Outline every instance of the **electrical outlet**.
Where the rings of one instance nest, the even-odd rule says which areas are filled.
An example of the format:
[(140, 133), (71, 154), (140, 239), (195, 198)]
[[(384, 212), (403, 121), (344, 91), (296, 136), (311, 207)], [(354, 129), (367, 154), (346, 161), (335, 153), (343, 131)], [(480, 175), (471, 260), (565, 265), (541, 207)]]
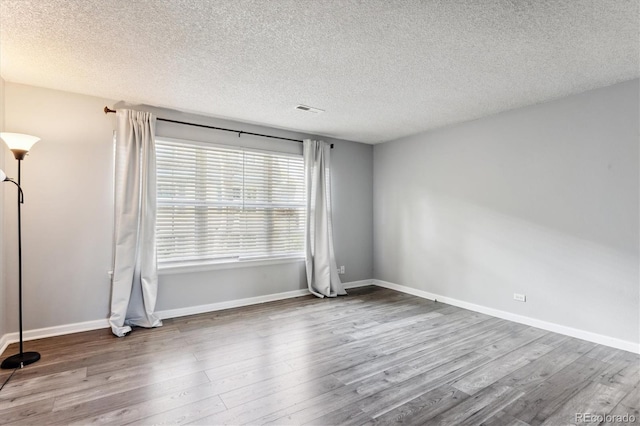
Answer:
[(514, 293), (513, 298), (514, 300), (522, 302), (526, 302), (526, 295), (522, 294)]
[(343, 265), (339, 267), (339, 274), (343, 275), (344, 273), (345, 275), (345, 266)]

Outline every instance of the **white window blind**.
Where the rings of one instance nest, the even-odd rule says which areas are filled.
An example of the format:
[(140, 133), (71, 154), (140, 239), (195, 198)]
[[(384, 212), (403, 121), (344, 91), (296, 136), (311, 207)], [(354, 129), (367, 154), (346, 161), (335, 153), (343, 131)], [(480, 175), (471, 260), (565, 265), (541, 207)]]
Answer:
[(180, 142), (156, 139), (158, 204), (157, 230), (158, 262), (171, 263), (298, 256), (304, 256), (305, 190), (304, 185), (304, 168), (302, 156), (258, 151), (196, 143)]

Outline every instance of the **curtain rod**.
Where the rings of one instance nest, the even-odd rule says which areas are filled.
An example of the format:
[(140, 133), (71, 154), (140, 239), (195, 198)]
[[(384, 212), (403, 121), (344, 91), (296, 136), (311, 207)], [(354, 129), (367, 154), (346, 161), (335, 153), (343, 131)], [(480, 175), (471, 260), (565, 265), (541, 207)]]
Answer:
[[(304, 141), (290, 138), (279, 137), (275, 136), (256, 133), (224, 128), (200, 124), (168, 119), (157, 117), (156, 120), (161, 121), (204, 128), (224, 131), (238, 133), (238, 138), (243, 134), (268, 138), (290, 141), (301, 143)], [(116, 111), (109, 108), (106, 105), (103, 110), (105, 114), (111, 113), (115, 113)], [(331, 144), (331, 148), (333, 149), (333, 144)]]

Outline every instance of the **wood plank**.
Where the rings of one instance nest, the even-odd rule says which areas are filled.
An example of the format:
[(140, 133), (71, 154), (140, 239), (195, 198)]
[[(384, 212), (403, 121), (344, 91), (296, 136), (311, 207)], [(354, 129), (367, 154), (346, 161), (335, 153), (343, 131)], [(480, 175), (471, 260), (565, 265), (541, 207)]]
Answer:
[(463, 392), (448, 385), (443, 385), (403, 404), (375, 418), (375, 424), (385, 425), (392, 424), (409, 424), (416, 425), (427, 424), (434, 417), (450, 409), (469, 397), (470, 396)]
[(358, 393), (355, 386), (341, 386), (331, 391), (306, 400), (291, 406), (286, 407), (255, 420), (251, 422), (254, 424), (285, 425), (298, 425), (305, 424), (325, 415), (326, 413), (336, 411), (351, 405), (365, 397), (366, 396)]
[(518, 419), (507, 413), (503, 410), (500, 411), (481, 423), (482, 426), (529, 426), (528, 424)]
[(225, 410), (226, 408), (218, 396), (214, 396), (196, 401), (170, 410), (129, 423), (129, 424), (145, 426), (150, 424), (155, 425), (178, 425), (187, 424), (198, 419), (216, 414)]
[(182, 418), (187, 419), (187, 415), (173, 416), (174, 410), (180, 410), (186, 405), (190, 405), (206, 400), (207, 410), (204, 414), (199, 410), (200, 416), (205, 416), (227, 409), (217, 395), (217, 391), (212, 383), (206, 383), (201, 385), (184, 390), (175, 391), (156, 398), (150, 398), (140, 403), (129, 403), (127, 406), (89, 417), (83, 417), (71, 423), (75, 425), (100, 424), (118, 425), (127, 424), (140, 420), (146, 424), (161, 422), (179, 423)]
[(515, 417), (529, 424), (539, 424), (543, 422), (576, 394), (592, 382), (589, 380), (606, 368), (608, 364), (588, 357), (582, 356), (541, 383), (535, 388), (524, 395), (504, 410)]
[[(471, 353), (445, 363), (433, 369), (398, 383), (389, 382), (385, 377), (384, 373), (367, 379), (365, 383), (358, 387), (358, 392), (375, 392), (370, 396), (358, 402), (357, 407), (370, 414), (375, 418), (411, 400), (452, 381), (490, 359), (475, 353)], [(373, 385), (372, 381), (378, 381), (378, 386)], [(367, 390), (360, 390), (363, 386)]]
[(383, 333), (398, 328), (402, 328), (428, 320), (434, 319), (442, 316), (442, 314), (436, 311), (428, 312), (400, 319), (391, 322), (387, 322), (380, 324), (361, 330), (356, 330), (348, 334), (351, 338), (359, 339), (365, 337), (369, 337)]
[(592, 414), (607, 415), (628, 393), (621, 389), (608, 386), (598, 383), (590, 383), (584, 388), (560, 407), (541, 424), (551, 426), (561, 424), (575, 423), (582, 424), (596, 424), (601, 423), (598, 421), (594, 422), (584, 421), (584, 417), (578, 417), (582, 415)]
[(640, 362), (637, 360), (632, 360), (610, 359), (608, 367), (592, 380), (608, 386), (624, 389), (627, 393), (640, 384)]
[(477, 393), (477, 394), (468, 398), (441, 414), (433, 418), (430, 422), (442, 426), (451, 425), (456, 426), (477, 425), (488, 419), (518, 398), (524, 394), (522, 392), (507, 386), (490, 386)]
[(389, 368), (408, 362), (421, 359), (426, 356), (430, 356), (435, 353), (438, 357), (444, 348), (455, 357), (474, 350), (479, 346), (485, 345), (487, 340), (508, 335), (511, 326), (505, 322), (497, 326), (495, 322), (489, 320), (475, 327), (469, 327), (463, 331), (455, 332), (422, 342), (415, 342), (407, 347), (376, 358), (375, 360), (344, 369), (334, 374), (344, 383), (348, 384), (364, 380)]
[[(0, 396), (0, 402), (26, 393), (30, 394), (48, 392), (57, 388), (67, 386), (72, 383), (87, 378), (87, 367), (81, 368), (68, 370), (57, 373), (35, 377), (24, 380), (12, 380), (5, 385)], [(21, 370), (17, 370), (16, 372), (17, 376)]]
[(498, 385), (504, 385), (516, 388), (528, 393), (550, 377), (581, 357), (592, 349), (595, 345), (591, 343), (576, 339), (565, 339), (563, 344), (553, 350), (521, 368), (509, 374), (497, 382)]
[(360, 410), (349, 407), (344, 407), (336, 411), (332, 411), (325, 415), (304, 424), (311, 425), (323, 426), (330, 425), (353, 426), (359, 426), (373, 420), (370, 415)]
[[(620, 416), (620, 423), (624, 422), (629, 424), (640, 425), (640, 385), (632, 390), (611, 410), (610, 414), (614, 416)], [(635, 419), (632, 422), (631, 418)]]
[(452, 342), (466, 339), (477, 334), (483, 333), (496, 328), (498, 321), (478, 319), (476, 325), (461, 320), (450, 324), (446, 327), (427, 328), (425, 331), (412, 334), (399, 340), (394, 339), (390, 341), (382, 340), (389, 349), (380, 348), (380, 356), (376, 357), (375, 362), (362, 363), (356, 366), (342, 369), (336, 376), (346, 384), (352, 383), (377, 373), (404, 360), (419, 357), (422, 351), (431, 351), (442, 345)]
[[(497, 341), (478, 350), (478, 352), (493, 359), (499, 358), (506, 354), (511, 352), (535, 340), (536, 341), (549, 334), (549, 332), (540, 329), (532, 328), (527, 328), (519, 332), (513, 334), (510, 338)], [(537, 342), (548, 347), (552, 346), (540, 341)]]
[(230, 408), (223, 412), (202, 418), (190, 423), (199, 425), (238, 424), (250, 423), (255, 420), (282, 409), (312, 398), (338, 388), (342, 385), (338, 380), (330, 376), (324, 377), (300, 384), (292, 384), (292, 386), (284, 390), (270, 394), (264, 395), (245, 404), (236, 407)]
[(0, 410), (0, 424), (9, 424), (20, 421), (30, 423), (35, 425), (34, 419), (45, 417), (52, 411), (54, 401), (53, 397), (45, 399), (41, 399), (31, 404), (20, 405), (10, 408)]
[[(472, 395), (497, 381), (512, 372), (522, 367), (539, 358), (553, 349), (552, 347), (534, 342), (512, 351), (488, 363), (464, 376), (453, 383), (454, 387), (469, 395)], [(486, 355), (486, 351), (480, 350), (479, 354)]]
[(120, 374), (93, 376), (80, 383), (69, 387), (63, 391), (58, 391), (60, 394), (56, 396), (53, 412), (66, 409), (75, 405), (127, 391), (165, 382), (175, 378), (187, 377), (195, 375), (199, 377), (204, 376), (203, 381), (209, 381), (204, 373), (193, 368), (189, 365), (182, 366), (166, 370), (161, 370), (162, 374), (154, 374), (153, 371), (145, 374), (132, 374), (135, 372), (123, 372)]
[(188, 389), (209, 382), (204, 373), (197, 373), (191, 375), (163, 381), (147, 386), (124, 390), (118, 393), (114, 393), (73, 405), (57, 411), (52, 411), (48, 413), (16, 421), (11, 424), (44, 425), (67, 424), (83, 418), (94, 416), (148, 400)]

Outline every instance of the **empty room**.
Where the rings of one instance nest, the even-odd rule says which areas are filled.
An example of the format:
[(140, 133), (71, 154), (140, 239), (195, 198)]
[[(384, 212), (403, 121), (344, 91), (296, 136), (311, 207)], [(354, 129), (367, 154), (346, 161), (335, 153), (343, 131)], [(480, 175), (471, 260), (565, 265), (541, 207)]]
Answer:
[(186, 424), (205, 425), (640, 425), (640, 0), (129, 0), (0, 0), (0, 425)]

